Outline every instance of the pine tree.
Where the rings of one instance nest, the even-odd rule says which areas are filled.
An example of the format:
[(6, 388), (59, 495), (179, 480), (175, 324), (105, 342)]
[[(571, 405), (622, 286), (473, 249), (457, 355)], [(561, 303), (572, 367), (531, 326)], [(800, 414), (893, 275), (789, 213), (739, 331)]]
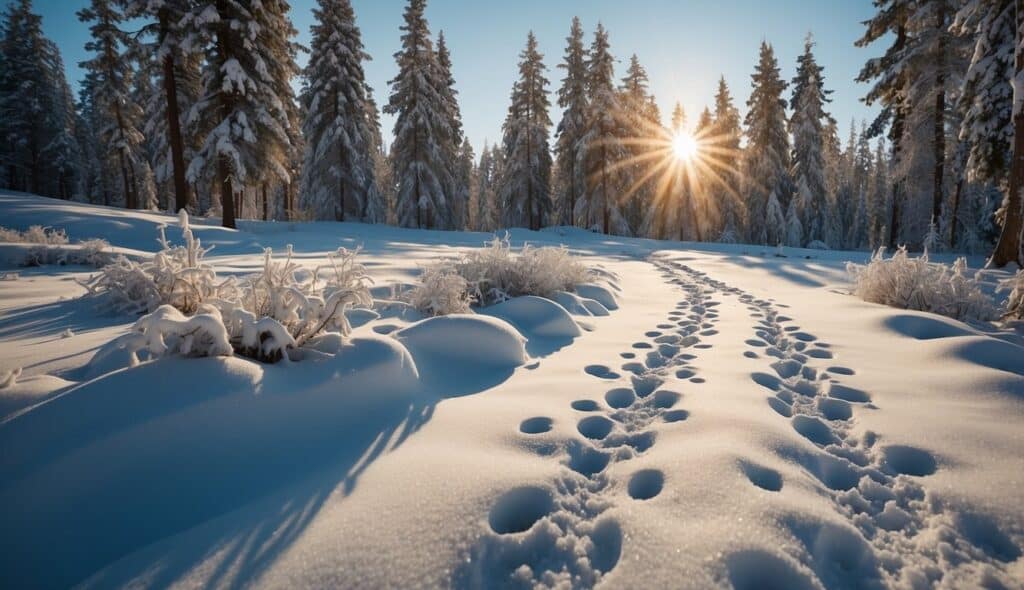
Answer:
[[(748, 141), (745, 154), (743, 192), (746, 196), (748, 213), (747, 238), (756, 243), (766, 243), (767, 231), (765, 220), (767, 201), (772, 192), (783, 195), (788, 199), (791, 193), (789, 137), (786, 128), (785, 102), (781, 97), (788, 84), (781, 79), (774, 51), (768, 43), (762, 41), (759, 62), (752, 77), (752, 93), (747, 103), (748, 111), (745, 120)], [(820, 159), (820, 127), (818, 127), (818, 156)], [(815, 90), (817, 85), (815, 80), (808, 88)], [(818, 177), (821, 172), (819, 159)], [(806, 175), (812, 174), (808, 168)], [(809, 113), (808, 119), (815, 113)], [(808, 188), (816, 189), (817, 185)]]
[(804, 203), (805, 208), (802, 212), (804, 223), (804, 237), (809, 241), (820, 241), (835, 247), (841, 245), (836, 243), (836, 237), (832, 232), (830, 216), (833, 210), (824, 176), (825, 166), (823, 153), (824, 137), (822, 126), (825, 116), (822, 108), (823, 104), (815, 76), (811, 74), (802, 93), (797, 99), (797, 105), (791, 120), (791, 125), (793, 136), (793, 153), (792, 176), (800, 187), (806, 187), (810, 202)]
[[(882, 109), (870, 127), (871, 136), (876, 136), (888, 129), (888, 137), (892, 151), (892, 165), (897, 168), (902, 162), (905, 142), (904, 135), (910, 108), (906, 96), (909, 76), (903, 70), (901, 61), (909, 42), (907, 22), (914, 0), (876, 0), (877, 14), (865, 24), (868, 30), (855, 44), (859, 47), (864, 47), (884, 38), (891, 38), (893, 42), (881, 57), (869, 59), (857, 77), (858, 82), (874, 82), (864, 99), (868, 105), (881, 104)], [(905, 196), (903, 178), (894, 173), (891, 177), (890, 211), (887, 241), (889, 248), (895, 248), (900, 234), (901, 207)]]
[(318, 6), (313, 11), (316, 22), (311, 28), (312, 36), (310, 59), (303, 73), (305, 83), (300, 98), (305, 117), (302, 127), (306, 145), (300, 194), (303, 205), (319, 219), (380, 221), (382, 208), (377, 184), (374, 155), (380, 148), (375, 121), (376, 107), (369, 98), (362, 62), (370, 59), (364, 50), (350, 0), (318, 0)]
[(75, 132), (74, 104), (64, 73), (64, 66), (56, 45), (42, 35), (41, 16), (34, 14), (31, 0), (21, 0), (6, 7), (0, 32), (0, 186), (68, 199), (74, 195), (80, 165)]
[(290, 82), (299, 71), (295, 61), (295, 46), (290, 39), (296, 32), (287, 16), (289, 5), (283, 0), (219, 0), (213, 4), (194, 7), (183, 23), (191, 32), (190, 43), (203, 45), (206, 49), (202, 96), (190, 113), (190, 120), (205, 137), (205, 141), (189, 166), (188, 177), (194, 183), (213, 177), (219, 185), (223, 226), (231, 228), (235, 227), (236, 197), (248, 187), (259, 188), (265, 208), (269, 197), (268, 185), (273, 182), (288, 184), (292, 181), (293, 163), (301, 140), (297, 128), (297, 112)]
[(123, 204), (126, 208), (135, 209), (145, 204), (140, 200), (140, 193), (146, 192), (142, 182), (146, 175), (143, 168), (148, 166), (144, 152), (142, 128), (143, 109), (131, 97), (134, 72), (131, 67), (132, 62), (127, 56), (135, 41), (119, 28), (125, 17), (110, 0), (92, 0), (89, 8), (77, 12), (80, 21), (90, 23), (91, 40), (85, 44), (85, 50), (96, 53), (94, 57), (79, 65), (92, 75), (89, 85), (100, 145), (104, 146), (105, 158), (115, 162), (111, 167), (119, 170), (122, 183)]
[(185, 49), (186, 31), (180, 26), (192, 6), (191, 0), (125, 0), (125, 13), (128, 18), (146, 18), (151, 20), (141, 31), (154, 37), (152, 43), (147, 45), (140, 60), (152, 65), (159, 64), (162, 92), (153, 92), (142, 102), (146, 112), (145, 132), (156, 150), (153, 171), (160, 192), (159, 186), (171, 181), (175, 197), (174, 211), (187, 207), (191, 199), (187, 179), (187, 160), (196, 145), (189, 145), (183, 126), (184, 115), (198, 99), (199, 91), (198, 56)]
[(400, 71), (391, 82), (392, 92), (385, 112), (396, 116), (392, 149), (392, 163), (396, 189), (396, 212), (398, 224), (405, 227), (440, 228), (450, 227), (451, 209), (446, 192), (453, 184), (449, 148), (454, 132), (449, 107), (439, 89), (446, 83), (439, 78), (441, 69), (437, 62), (424, 13), (426, 0), (409, 0), (404, 15), (402, 50), (394, 55)]
[[(438, 36), (437, 51), (437, 64), (439, 70), (436, 78), (442, 82), (438, 91), (446, 108), (449, 132), (442, 144), (442, 150), (448, 166), (452, 182), (447, 191), (453, 215), (458, 215), (458, 211), (464, 211), (468, 205), (458, 201), (468, 198), (468, 187), (460, 185), (459, 162), (459, 154), (464, 138), (460, 107), (457, 99), (458, 95), (452, 70), (451, 54), (446, 42), (444, 32), (440, 31)], [(453, 218), (452, 227), (457, 227), (461, 221)]]
[(784, 243), (787, 237), (787, 233), (786, 220), (780, 203), (775, 191), (772, 191), (769, 196), (765, 212), (766, 244), (770, 245), (774, 244), (776, 245)]
[(464, 138), (458, 156), (458, 165), (456, 173), (456, 184), (460, 192), (456, 196), (455, 202), (456, 208), (454, 212), (454, 230), (465, 230), (471, 227), (472, 195), (475, 194), (477, 182), (475, 156), (468, 138)]
[[(713, 135), (715, 127), (715, 120), (709, 108), (705, 106), (694, 128), (694, 136), (701, 145), (702, 156), (698, 161), (700, 165), (687, 175), (685, 189), (690, 200), (693, 213), (691, 223), (696, 241), (703, 241), (709, 238), (719, 212), (712, 202), (712, 193), (719, 186), (706, 177), (712, 175), (722, 175), (723, 171), (717, 167), (720, 154), (710, 153)], [(728, 174), (733, 175), (734, 171), (729, 170)]]
[(884, 138), (879, 138), (875, 152), (868, 192), (869, 196), (867, 200), (867, 228), (869, 249), (874, 250), (884, 244), (888, 238), (883, 232), (887, 219), (887, 214), (889, 210), (888, 199), (891, 195), (890, 186), (888, 152)]
[(620, 119), (623, 140), (629, 153), (629, 164), (618, 167), (618, 173), (628, 182), (625, 194), (621, 196), (623, 210), (632, 235), (644, 235), (646, 217), (653, 200), (655, 175), (660, 172), (656, 167), (670, 161), (663, 157), (663, 151), (654, 140), (662, 139), (667, 135), (661, 124), (659, 112), (653, 97), (649, 92), (649, 76), (635, 54), (631, 56), (626, 73), (621, 82), (619, 99), (621, 112)]
[(558, 92), (558, 106), (563, 109), (563, 116), (557, 128), (555, 149), (562, 191), (555, 196), (558, 203), (560, 224), (576, 225), (575, 208), (584, 192), (585, 181), (578, 158), (580, 142), (586, 130), (586, 117), (589, 110), (587, 98), (587, 65), (588, 55), (583, 43), (583, 31), (578, 17), (574, 17), (566, 49), (564, 60), (558, 67), (567, 73)]
[(803, 225), (798, 210), (798, 199), (795, 195), (790, 201), (787, 211), (785, 221), (785, 242), (787, 246), (794, 247), (801, 247), (803, 244)]
[(497, 214), (496, 199), (496, 189), (500, 172), (500, 151), (497, 146), (489, 147), (485, 145), (482, 152), (477, 169), (477, 209), (475, 217), (476, 221), (474, 228), (478, 231), (492, 231), (497, 228), (496, 220)]
[(740, 142), (742, 134), (739, 111), (734, 105), (732, 97), (724, 76), (721, 76), (715, 98), (714, 123), (712, 130), (703, 142), (704, 148), (710, 155), (709, 160), (710, 201), (717, 205), (719, 219), (717, 233), (722, 242), (736, 241), (741, 230), (746, 224), (747, 211), (740, 195), (740, 186), (742, 179), (740, 167), (742, 156)]
[(624, 189), (621, 176), (615, 168), (630, 156), (622, 142), (622, 130), (619, 119), (621, 110), (618, 94), (613, 84), (614, 68), (614, 59), (609, 52), (608, 34), (599, 22), (589, 53), (587, 83), (589, 109), (586, 118), (585, 132), (578, 146), (584, 181), (584, 192), (577, 202), (575, 216), (583, 222), (585, 227), (598, 229), (607, 234), (629, 235), (628, 223), (621, 212), (618, 200)]
[(519, 77), (513, 88), (508, 115), (504, 127), (505, 168), (499, 183), (499, 201), (502, 205), (504, 224), (509, 227), (518, 226), (536, 230), (547, 224), (552, 215), (552, 202), (550, 188), (552, 163), (548, 138), (551, 121), (548, 114), (550, 104), (547, 94), (548, 79), (544, 75), (543, 55), (539, 53), (535, 36), (530, 31), (525, 50), (520, 54)]

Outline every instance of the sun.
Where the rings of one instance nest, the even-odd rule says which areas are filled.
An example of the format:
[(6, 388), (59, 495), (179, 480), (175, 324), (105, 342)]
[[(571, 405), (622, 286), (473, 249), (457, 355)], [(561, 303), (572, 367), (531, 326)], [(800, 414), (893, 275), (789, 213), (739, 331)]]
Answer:
[(675, 158), (679, 161), (691, 161), (698, 153), (699, 149), (699, 145), (697, 141), (691, 134), (684, 132), (679, 132), (672, 138), (672, 148)]

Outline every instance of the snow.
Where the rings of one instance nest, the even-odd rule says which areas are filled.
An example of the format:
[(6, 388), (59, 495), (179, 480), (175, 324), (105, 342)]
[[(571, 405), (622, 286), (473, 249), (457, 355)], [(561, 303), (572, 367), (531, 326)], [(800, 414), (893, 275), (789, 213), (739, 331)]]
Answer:
[[(191, 232), (210, 250), (203, 260), (225, 279), (263, 272), (265, 248), (291, 252), (299, 276), (326, 264), (337, 248), (360, 249), (357, 259), (374, 281), (372, 309), (348, 309), (349, 336), (334, 329), (296, 349), (289, 362), (263, 363), (245, 357), (131, 357), (132, 327), (140, 317), (99, 310), (80, 284), (96, 269), (72, 265), (26, 268), (0, 261), (0, 311), (0, 377), (20, 368), (15, 383), (0, 390), (0, 566), (6, 583), (18, 587), (234, 587), (733, 587), (737, 588), (1024, 587), (1024, 427), (1024, 337), (1012, 327), (872, 304), (855, 297), (845, 262), (868, 263), (870, 253), (628, 239), (569, 229), (510, 232), (511, 249), (562, 245), (591, 272), (591, 284), (541, 297), (518, 297), (468, 313), (426, 318), (399, 298), (428, 266), (465, 255), (490, 236), (343, 223), (246, 222), (236, 232), (216, 227), (218, 220), (192, 219)], [(64, 229), (72, 243), (98, 237), (144, 261), (161, 247), (153, 238), (162, 223), (176, 239), (174, 216), (94, 207), (18, 194), (0, 194), (2, 224), (20, 231), (39, 224)], [(984, 295), (1002, 298), (994, 289), (1011, 273), (984, 269), (976, 280)], [(951, 264), (956, 256), (937, 253), (929, 261)]]

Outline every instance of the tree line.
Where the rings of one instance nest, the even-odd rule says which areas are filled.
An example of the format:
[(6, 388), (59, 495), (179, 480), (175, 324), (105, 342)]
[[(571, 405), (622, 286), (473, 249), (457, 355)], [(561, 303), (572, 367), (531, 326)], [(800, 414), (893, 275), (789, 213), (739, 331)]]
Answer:
[[(449, 230), (570, 225), (611, 234), (673, 239), (859, 249), (886, 245), (992, 253), (994, 265), (1020, 261), (1024, 180), (1024, 9), (1017, 0), (878, 0), (858, 46), (887, 44), (881, 56), (868, 60), (857, 78), (868, 86), (864, 102), (880, 107), (876, 120), (851, 125), (846, 137), (829, 111), (832, 93), (808, 35), (791, 80), (784, 79), (772, 45), (763, 41), (750, 81), (751, 92), (742, 117), (725, 79), (692, 125), (677, 103), (666, 126), (649, 87), (649, 77), (635, 54), (618, 79), (608, 30), (598, 23), (589, 41), (579, 17), (571, 23), (555, 89), (534, 33), (527, 34), (499, 143), (484, 146), (478, 158), (463, 131), (450, 49), (442, 31), (434, 36), (425, 17), (426, 0), (407, 1), (388, 102), (378, 108), (362, 67), (368, 59), (350, 0), (317, 0), (308, 64), (301, 70), (295, 61), (300, 50), (286, 0), (92, 0), (78, 15), (91, 32), (78, 97), (72, 95), (56, 45), (44, 36), (30, 0), (19, 0), (6, 7), (0, 41), (0, 183), (6, 188), (131, 208), (187, 209), (221, 216), (228, 228), (241, 218), (359, 221)], [(382, 138), (380, 112), (396, 118), (389, 145)], [(696, 153), (679, 155), (676, 144), (692, 136)]]

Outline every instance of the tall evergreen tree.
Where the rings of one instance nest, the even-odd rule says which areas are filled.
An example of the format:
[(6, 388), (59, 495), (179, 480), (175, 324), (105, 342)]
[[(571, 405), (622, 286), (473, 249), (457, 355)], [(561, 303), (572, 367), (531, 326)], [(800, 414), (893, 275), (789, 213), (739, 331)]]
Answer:
[[(752, 93), (747, 103), (748, 111), (745, 119), (747, 140), (744, 165), (743, 190), (747, 200), (748, 217), (747, 238), (757, 243), (766, 243), (768, 235), (765, 223), (767, 202), (772, 192), (783, 195), (787, 202), (791, 193), (789, 137), (786, 128), (785, 100), (781, 97), (788, 84), (779, 76), (780, 72), (773, 48), (767, 42), (761, 42), (759, 62), (752, 77)], [(817, 85), (815, 81), (808, 86), (816, 91)], [(820, 158), (820, 126), (818, 153)]]
[(505, 166), (499, 185), (499, 196), (506, 226), (521, 226), (536, 230), (548, 223), (552, 214), (552, 202), (550, 188), (552, 163), (549, 145), (549, 130), (551, 122), (548, 112), (550, 104), (547, 94), (548, 79), (544, 75), (543, 55), (538, 51), (536, 37), (530, 31), (525, 50), (520, 54), (519, 77), (513, 88), (508, 115), (504, 127)]
[(721, 76), (715, 96), (714, 123), (712, 130), (703, 142), (703, 149), (708, 152), (706, 175), (711, 175), (710, 201), (716, 205), (719, 222), (717, 226), (718, 239), (725, 242), (736, 241), (746, 222), (747, 213), (745, 205), (740, 195), (741, 176), (741, 119), (724, 76)]
[(587, 52), (583, 42), (583, 31), (579, 18), (574, 17), (567, 43), (564, 60), (558, 67), (566, 72), (558, 92), (558, 106), (563, 109), (562, 118), (557, 128), (555, 150), (559, 172), (561, 192), (556, 197), (559, 209), (560, 224), (577, 225), (575, 214), (576, 204), (584, 193), (585, 182), (578, 156), (579, 152), (578, 147), (586, 129), (586, 117), (589, 110), (587, 95)]
[(660, 120), (660, 113), (653, 97), (649, 91), (649, 76), (635, 54), (630, 57), (629, 65), (620, 85), (620, 122), (623, 140), (629, 153), (629, 161), (618, 168), (619, 172), (628, 183), (626, 192), (622, 197), (622, 206), (632, 235), (644, 235), (647, 213), (652, 204), (658, 174), (665, 172), (671, 160), (664, 158), (664, 151), (656, 142), (666, 136)]
[(191, 32), (190, 43), (206, 47), (203, 95), (190, 114), (190, 119), (207, 137), (189, 167), (189, 177), (193, 183), (213, 176), (220, 188), (222, 224), (230, 228), (235, 227), (236, 197), (247, 187), (259, 188), (265, 205), (268, 199), (268, 184), (275, 182), (286, 184), (292, 181), (293, 163), (301, 139), (297, 131), (297, 112), (290, 82), (299, 71), (295, 61), (295, 46), (290, 39), (296, 32), (287, 16), (289, 5), (283, 0), (219, 0), (209, 5), (195, 6), (183, 22)]
[(318, 6), (313, 11), (316, 22), (311, 28), (312, 36), (310, 59), (303, 73), (305, 83), (300, 98), (305, 117), (302, 127), (306, 145), (300, 194), (304, 206), (320, 219), (383, 221), (380, 217), (384, 208), (378, 202), (381, 198), (377, 185), (374, 155), (380, 148), (375, 118), (376, 107), (369, 98), (363, 64), (369, 57), (364, 50), (360, 32), (355, 22), (355, 15), (349, 0), (318, 0)]
[(464, 137), (458, 154), (456, 174), (456, 184), (458, 191), (455, 201), (455, 210), (453, 214), (453, 229), (460, 230), (465, 230), (470, 227), (473, 196), (477, 184), (475, 155), (471, 144), (468, 138)]
[(587, 86), (589, 107), (587, 112), (585, 132), (578, 146), (584, 181), (584, 192), (577, 202), (575, 215), (587, 228), (597, 228), (607, 234), (629, 235), (629, 226), (619, 207), (619, 197), (624, 188), (616, 167), (630, 156), (622, 141), (619, 96), (614, 86), (614, 59), (610, 53), (608, 35), (603, 25), (599, 23), (589, 53), (587, 64)]
[(77, 12), (79, 20), (90, 24), (91, 40), (84, 45), (86, 50), (95, 54), (93, 58), (81, 63), (81, 67), (92, 75), (89, 86), (100, 142), (106, 152), (105, 157), (114, 162), (112, 169), (119, 170), (122, 183), (123, 205), (128, 208), (135, 209), (148, 204), (144, 202), (147, 187), (142, 184), (146, 175), (143, 168), (148, 166), (144, 151), (142, 128), (143, 110), (132, 98), (133, 75), (132, 62), (128, 57), (135, 40), (120, 28), (125, 16), (111, 0), (92, 0), (89, 8)]
[(427, 22), (424, 16), (426, 0), (409, 0), (404, 15), (402, 49), (394, 55), (400, 71), (391, 82), (392, 92), (385, 112), (396, 116), (392, 149), (393, 172), (397, 189), (395, 203), (398, 224), (402, 226), (443, 229), (451, 226), (451, 209), (447, 193), (452, 185), (451, 144), (456, 132), (452, 127), (450, 104), (440, 89), (448, 83), (441, 78), (441, 69), (434, 51)]
[(791, 123), (793, 142), (792, 176), (809, 201), (803, 201), (804, 238), (809, 242), (820, 241), (837, 248), (842, 244), (837, 243), (838, 237), (832, 233), (833, 228), (830, 222), (830, 215), (833, 211), (825, 179), (825, 165), (823, 150), (825, 140), (822, 125), (825, 119), (822, 98), (813, 72), (797, 100)]

